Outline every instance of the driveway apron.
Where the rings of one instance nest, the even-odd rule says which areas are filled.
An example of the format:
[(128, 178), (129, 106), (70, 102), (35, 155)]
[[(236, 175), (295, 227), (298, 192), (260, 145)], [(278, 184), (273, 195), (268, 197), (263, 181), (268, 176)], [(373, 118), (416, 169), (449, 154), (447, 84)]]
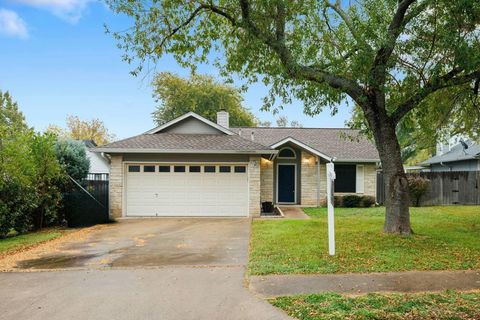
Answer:
[(65, 242), (56, 250), (17, 263), (17, 271), (35, 271), (0, 273), (0, 319), (290, 319), (287, 315), (251, 293), (245, 286), (245, 266), (247, 262), (250, 225), (250, 219), (178, 219), (161, 218), (125, 220), (92, 233), (85, 240)]

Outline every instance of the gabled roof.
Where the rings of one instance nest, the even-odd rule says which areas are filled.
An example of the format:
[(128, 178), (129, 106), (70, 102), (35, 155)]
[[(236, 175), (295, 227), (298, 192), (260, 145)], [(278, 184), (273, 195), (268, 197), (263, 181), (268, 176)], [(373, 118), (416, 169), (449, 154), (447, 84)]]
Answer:
[(434, 156), (427, 160), (422, 163), (422, 165), (428, 165), (447, 162), (466, 161), (464, 160), (480, 159), (480, 145), (474, 143), (470, 141), (466, 141), (467, 146), (468, 144), (468, 149), (464, 149), (460, 143), (456, 145), (449, 151), (443, 154)]
[(297, 145), (301, 144), (309, 147), (312, 152), (326, 159), (330, 158), (334, 161), (341, 162), (379, 162), (379, 156), (376, 148), (372, 142), (368, 140), (365, 136), (361, 135), (359, 130), (342, 128), (281, 128), (259, 127), (257, 128), (245, 127), (239, 128), (231, 128), (230, 130), (240, 134), (247, 139), (253, 132), (255, 141), (267, 146), (274, 147), (281, 145), (289, 141)]
[(108, 144), (104, 146), (96, 148), (96, 152), (117, 153), (222, 153), (269, 154), (274, 154), (278, 152), (270, 148), (259, 143), (245, 139), (235, 134), (228, 135), (210, 134), (177, 134), (165, 133), (149, 134), (147, 133)]
[(166, 123), (162, 125), (148, 131), (144, 133), (147, 134), (155, 134), (160, 132), (167, 128), (191, 117), (192, 117), (218, 130), (219, 131), (228, 135), (232, 135), (235, 134), (231, 131), (205, 118), (193, 112), (189, 112), (185, 114)]
[(295, 139), (291, 137), (288, 137), (270, 146), (272, 148), (278, 148), (288, 143), (291, 143), (312, 153), (325, 159), (332, 162), (333, 158), (332, 157), (321, 152)]
[[(227, 129), (193, 112), (184, 115), (146, 132), (146, 133), (102, 146), (94, 149), (96, 152), (115, 153), (225, 153), (276, 154), (278, 148), (285, 144), (293, 144), (329, 161), (346, 162), (379, 162), (378, 153), (374, 145), (356, 130), (346, 129), (298, 128), (235, 128)], [(189, 132), (188, 130), (178, 131), (179, 125), (186, 126), (193, 118), (215, 130)], [(250, 139), (253, 133), (254, 139)]]

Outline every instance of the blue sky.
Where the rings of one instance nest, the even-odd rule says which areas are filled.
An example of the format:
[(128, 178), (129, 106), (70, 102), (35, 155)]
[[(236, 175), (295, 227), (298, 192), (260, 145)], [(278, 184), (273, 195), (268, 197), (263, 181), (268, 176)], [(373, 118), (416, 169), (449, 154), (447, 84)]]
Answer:
[[(143, 132), (154, 126), (150, 114), (155, 108), (148, 79), (136, 78), (128, 73), (133, 68), (121, 60), (122, 51), (117, 49), (114, 39), (104, 33), (104, 22), (113, 30), (122, 30), (129, 26), (129, 21), (124, 17), (115, 15), (101, 3), (90, 0), (0, 0), (0, 90), (9, 91), (18, 102), (30, 125), (41, 131), (50, 123), (64, 126), (66, 115), (76, 115), (83, 119), (99, 118), (104, 121), (108, 129), (120, 139)], [(332, 117), (328, 109), (314, 118), (303, 114), (302, 103), (298, 102), (286, 107), (280, 114), (301, 122), (306, 127), (343, 127), (345, 122), (350, 116), (350, 108), (341, 106), (337, 115)], [(259, 111), (267, 90), (261, 83), (250, 87), (244, 95), (246, 105), (259, 119), (275, 122), (275, 116), (268, 112)], [(167, 56), (163, 58), (156, 71), (170, 71), (186, 76), (190, 72), (179, 67), (172, 58)], [(215, 75), (218, 73), (213, 66), (201, 66), (198, 72)]]

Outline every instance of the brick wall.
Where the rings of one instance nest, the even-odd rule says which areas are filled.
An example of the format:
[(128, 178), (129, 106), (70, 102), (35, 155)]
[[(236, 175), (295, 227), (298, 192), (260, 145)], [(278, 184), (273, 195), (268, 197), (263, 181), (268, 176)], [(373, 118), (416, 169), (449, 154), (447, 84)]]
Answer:
[(110, 168), (109, 187), (110, 214), (110, 218), (118, 218), (122, 216), (122, 209), (123, 175), (123, 159), (122, 155), (112, 155)]
[(260, 216), (261, 209), (260, 206), (261, 182), (261, 176), (260, 172), (261, 172), (260, 156), (250, 156), (249, 161), (248, 169), (249, 179), (249, 216), (253, 217), (256, 216)]

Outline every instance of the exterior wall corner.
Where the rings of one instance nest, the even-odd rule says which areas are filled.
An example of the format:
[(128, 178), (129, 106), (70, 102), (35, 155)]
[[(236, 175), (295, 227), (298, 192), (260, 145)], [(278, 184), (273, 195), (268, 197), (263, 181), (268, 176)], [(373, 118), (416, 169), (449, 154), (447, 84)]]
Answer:
[(261, 210), (260, 205), (261, 207), (261, 156), (249, 156), (249, 163), (248, 167), (249, 181), (249, 217), (256, 217), (260, 216)]
[(111, 219), (114, 219), (122, 217), (123, 203), (123, 183), (124, 179), (123, 174), (123, 155), (112, 155), (111, 160), (109, 182), (109, 204), (110, 210), (109, 215)]
[(301, 153), (301, 190), (300, 205), (311, 206), (319, 205), (319, 195), (319, 179), (317, 163), (317, 157), (303, 150)]

